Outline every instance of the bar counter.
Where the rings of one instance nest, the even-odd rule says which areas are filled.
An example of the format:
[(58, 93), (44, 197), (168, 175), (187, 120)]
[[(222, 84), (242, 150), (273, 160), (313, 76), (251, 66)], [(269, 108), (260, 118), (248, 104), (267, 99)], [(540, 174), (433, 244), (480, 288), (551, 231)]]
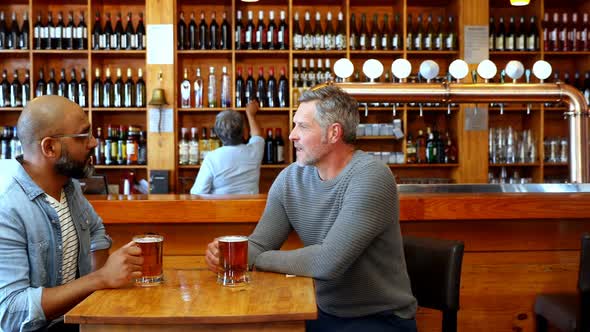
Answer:
[[(458, 322), (460, 331), (534, 331), (533, 305), (535, 294), (543, 292), (575, 291), (579, 260), (580, 234), (590, 231), (590, 193), (401, 193), (400, 195), (400, 216), (402, 233), (410, 235), (461, 240), (465, 242), (465, 253), (463, 262), (460, 299), (461, 305)], [(133, 235), (144, 232), (157, 232), (165, 236), (164, 254), (168, 256), (203, 256), (207, 244), (216, 236), (231, 234), (250, 234), (264, 209), (266, 195), (229, 196), (151, 195), (147, 196), (87, 196), (104, 221), (108, 232), (113, 238), (115, 248), (127, 243)], [(417, 316), (419, 328), (426, 331), (440, 331), (441, 316), (438, 312), (420, 308)], [(298, 248), (302, 244), (293, 233), (282, 249)]]

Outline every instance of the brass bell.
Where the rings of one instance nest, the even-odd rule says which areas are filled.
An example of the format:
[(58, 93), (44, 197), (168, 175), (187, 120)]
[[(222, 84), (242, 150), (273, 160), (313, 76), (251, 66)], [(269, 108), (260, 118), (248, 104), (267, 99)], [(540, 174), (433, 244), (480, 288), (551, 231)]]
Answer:
[(165, 93), (164, 89), (160, 88), (157, 88), (152, 91), (152, 97), (148, 104), (151, 105), (157, 106), (168, 105), (168, 103), (166, 100)]

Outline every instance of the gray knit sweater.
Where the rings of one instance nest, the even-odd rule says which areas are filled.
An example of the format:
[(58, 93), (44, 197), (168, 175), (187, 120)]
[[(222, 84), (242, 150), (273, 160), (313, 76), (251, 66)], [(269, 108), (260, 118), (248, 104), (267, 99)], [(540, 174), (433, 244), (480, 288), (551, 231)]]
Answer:
[[(301, 167), (294, 163), (281, 172), (271, 187), (263, 216), (249, 239), (249, 262), (258, 269), (311, 277), (315, 279), (318, 306), (327, 313), (342, 317), (357, 317), (388, 310), (403, 318), (414, 317), (417, 303), (412, 294), (404, 257), (399, 221), (399, 200), (394, 178), (388, 167), (361, 151), (356, 151), (352, 159), (336, 178), (325, 182), (320, 179), (316, 168), (311, 166)], [(292, 229), (296, 231), (303, 243), (303, 248), (287, 251), (279, 251)]]

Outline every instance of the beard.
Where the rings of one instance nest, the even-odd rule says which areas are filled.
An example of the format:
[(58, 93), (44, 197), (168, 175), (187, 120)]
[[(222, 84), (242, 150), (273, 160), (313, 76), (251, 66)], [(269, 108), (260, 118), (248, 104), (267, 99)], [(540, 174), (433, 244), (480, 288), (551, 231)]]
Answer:
[(62, 154), (54, 166), (55, 171), (59, 174), (66, 176), (70, 178), (79, 179), (86, 178), (94, 174), (94, 168), (90, 161), (91, 152), (87, 155), (86, 159), (81, 161), (73, 159), (70, 155), (65, 147), (64, 143), (62, 146)]

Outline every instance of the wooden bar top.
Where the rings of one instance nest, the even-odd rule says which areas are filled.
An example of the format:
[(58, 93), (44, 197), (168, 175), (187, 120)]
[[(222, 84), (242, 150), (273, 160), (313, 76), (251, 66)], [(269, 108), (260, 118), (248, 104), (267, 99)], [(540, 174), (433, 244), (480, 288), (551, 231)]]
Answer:
[(264, 272), (251, 272), (252, 281), (248, 286), (234, 288), (222, 286), (216, 283), (216, 275), (206, 269), (202, 257), (174, 257), (164, 256), (164, 272), (165, 280), (161, 285), (150, 287), (133, 287), (96, 291), (66, 314), (65, 319), (66, 323), (105, 325), (167, 325), (260, 323), (311, 320), (316, 319), (317, 315), (314, 286), (311, 278), (299, 277), (287, 277), (283, 274)]
[[(590, 201), (590, 193), (480, 193), (458, 194), (422, 193), (415, 194), (401, 193), (400, 198), (400, 218), (401, 222), (414, 221), (443, 220), (499, 220), (522, 219), (575, 219), (590, 218), (590, 209), (587, 208)], [(258, 221), (266, 205), (266, 195), (168, 195), (128, 195), (88, 196), (89, 200), (106, 224), (131, 223), (145, 224), (154, 223), (254, 223)]]

